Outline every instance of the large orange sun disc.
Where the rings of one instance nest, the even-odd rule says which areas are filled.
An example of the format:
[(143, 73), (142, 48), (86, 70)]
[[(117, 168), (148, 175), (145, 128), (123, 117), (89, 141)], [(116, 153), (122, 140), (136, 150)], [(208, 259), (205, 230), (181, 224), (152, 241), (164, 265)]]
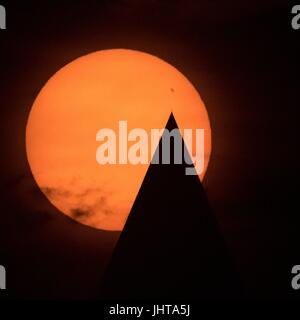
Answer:
[(129, 164), (99, 165), (94, 157), (99, 144), (95, 139), (96, 134), (100, 128), (110, 128), (118, 132), (119, 121), (128, 120), (128, 130), (135, 128), (142, 128), (148, 132), (154, 128), (164, 128), (172, 111), (180, 129), (204, 129), (204, 170), (200, 176), (202, 180), (208, 165), (211, 149), (211, 130), (207, 111), (198, 93), (191, 83), (175, 67), (152, 55), (137, 51), (121, 49), (99, 51), (79, 58), (59, 70), (44, 86), (33, 104), (28, 120), (26, 131), (26, 147), (28, 160), (34, 177), (38, 185), (52, 204), (65, 214), (82, 223), (99, 229), (112, 230), (122, 230), (149, 165), (142, 164), (134, 165)]

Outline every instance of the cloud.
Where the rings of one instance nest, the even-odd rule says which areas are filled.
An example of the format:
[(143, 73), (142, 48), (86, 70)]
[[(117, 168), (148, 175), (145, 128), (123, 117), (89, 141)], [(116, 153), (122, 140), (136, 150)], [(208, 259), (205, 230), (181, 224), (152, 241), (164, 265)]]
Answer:
[[(7, 182), (3, 191), (7, 200), (6, 206), (10, 211), (13, 210), (18, 215), (14, 218), (22, 222), (23, 225), (29, 227), (37, 224), (41, 225), (59, 217), (59, 213), (65, 214), (81, 223), (98, 228), (102, 220), (109, 216), (113, 216), (119, 209), (116, 204), (111, 204), (110, 200), (111, 192), (97, 187), (76, 190), (72, 181), (70, 189), (50, 186), (39, 187), (31, 175), (19, 175)], [(59, 209), (59, 204), (63, 204), (63, 208)], [(14, 192), (10, 192), (13, 188)]]
[[(43, 194), (36, 184), (31, 175), (19, 174), (6, 182), (1, 191), (3, 198), (1, 205), (2, 205), (1, 225), (15, 223), (18, 227), (22, 226), (23, 229), (30, 230), (35, 226), (42, 226), (55, 218), (57, 213), (53, 206), (46, 200)], [(10, 214), (4, 214), (5, 212)]]
[(71, 209), (71, 216), (75, 218), (75, 219), (86, 218), (90, 216), (93, 212), (89, 210), (85, 210), (81, 208), (73, 208), (75, 209)]
[(65, 188), (52, 187), (46, 186), (47, 187), (42, 187), (41, 189), (47, 196), (52, 197), (65, 197), (63, 198), (73, 197), (82, 198), (87, 197), (93, 194), (98, 194), (100, 195), (104, 191), (100, 188), (88, 188), (82, 191), (77, 192), (72, 190), (73, 191), (68, 190)]
[[(70, 210), (70, 215), (74, 218), (80, 221), (85, 222), (86, 222), (92, 218), (98, 213), (101, 213), (102, 216), (105, 216), (110, 215), (115, 213), (115, 210), (109, 206), (108, 201), (108, 197), (101, 195), (99, 195), (99, 197), (96, 201), (89, 205), (87, 205), (82, 203), (81, 202), (79, 206), (75, 207)], [(86, 196), (90, 195), (88, 191), (86, 191), (81, 193), (81, 194), (85, 194)], [(90, 194), (94, 194), (94, 189), (92, 189)]]
[(44, 187), (40, 189), (48, 196), (51, 197), (57, 197), (55, 196), (62, 197), (67, 197), (71, 195), (70, 191), (57, 188), (49, 187)]

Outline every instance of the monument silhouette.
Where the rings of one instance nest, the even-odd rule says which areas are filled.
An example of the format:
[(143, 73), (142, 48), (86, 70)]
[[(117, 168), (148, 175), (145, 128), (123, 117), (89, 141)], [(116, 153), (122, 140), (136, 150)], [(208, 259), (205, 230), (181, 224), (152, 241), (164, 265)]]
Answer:
[[(157, 299), (161, 298), (180, 299), (237, 298), (241, 293), (241, 287), (231, 259), (215, 218), (209, 207), (208, 201), (198, 175), (185, 175), (186, 164), (174, 164), (151, 164), (150, 165), (118, 242), (116, 246), (101, 287), (101, 299)], [(178, 128), (172, 113), (166, 125), (167, 130)], [(161, 140), (157, 150), (161, 147)]]

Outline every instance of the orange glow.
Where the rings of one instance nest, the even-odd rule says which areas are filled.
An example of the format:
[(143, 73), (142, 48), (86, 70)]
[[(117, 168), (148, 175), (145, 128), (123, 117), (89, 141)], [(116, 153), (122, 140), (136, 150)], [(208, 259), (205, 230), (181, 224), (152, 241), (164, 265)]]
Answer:
[(128, 120), (128, 130), (135, 128), (142, 128), (149, 132), (154, 128), (164, 128), (172, 111), (180, 129), (188, 128), (192, 129), (203, 128), (205, 136), (205, 170), (199, 178), (203, 179), (208, 163), (211, 151), (211, 129), (206, 109), (198, 93), (189, 81), (175, 68), (157, 57), (142, 52), (121, 49), (99, 51), (79, 58), (59, 70), (45, 85), (34, 102), (29, 117), (26, 130), (26, 144), (28, 160), (35, 180), (52, 204), (67, 215), (82, 223), (99, 229), (112, 230), (122, 230), (149, 165), (142, 164), (134, 165), (98, 165), (95, 156), (99, 143), (95, 139), (97, 131), (102, 128), (111, 128), (117, 132), (120, 120)]

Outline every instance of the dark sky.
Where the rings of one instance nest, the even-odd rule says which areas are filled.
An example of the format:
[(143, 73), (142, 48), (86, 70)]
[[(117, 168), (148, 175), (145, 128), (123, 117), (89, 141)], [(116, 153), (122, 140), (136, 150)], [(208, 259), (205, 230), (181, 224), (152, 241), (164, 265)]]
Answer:
[(25, 153), (25, 125), (31, 105), (42, 86), (56, 71), (75, 58), (94, 51), (111, 48), (125, 48), (141, 50), (160, 57), (173, 65), (189, 78), (201, 95), (209, 113), (212, 128), (213, 150), (204, 185), (211, 206), (226, 240), (234, 256), (250, 292), (255, 296), (272, 297), (293, 296), (290, 287), (290, 272), (292, 265), (299, 263), (297, 228), (300, 224), (294, 205), (296, 196), (297, 140), (297, 81), (291, 71), (296, 69), (297, 45), (300, 34), (292, 30), (290, 24), (290, 8), (285, 1), (166, 1), (68, 1), (47, 1), (1, 2), (7, 9), (7, 30), (0, 32), (0, 136), (2, 148), (0, 172), (1, 203), (0, 214), (0, 264), (7, 265), (10, 288), (7, 293), (12, 297), (88, 297), (93, 295), (118, 234), (98, 231), (78, 224), (65, 217), (49, 204), (32, 179)]

